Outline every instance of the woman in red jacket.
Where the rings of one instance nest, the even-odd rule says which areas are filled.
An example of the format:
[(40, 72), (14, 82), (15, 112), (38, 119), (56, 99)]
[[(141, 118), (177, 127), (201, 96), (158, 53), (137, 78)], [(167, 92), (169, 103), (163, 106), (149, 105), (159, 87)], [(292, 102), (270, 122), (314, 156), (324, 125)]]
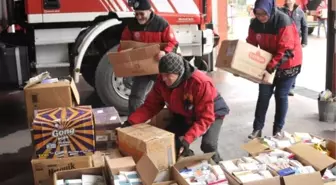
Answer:
[[(167, 130), (175, 134), (175, 141), (177, 156), (181, 155), (186, 156), (194, 154), (189, 148), (189, 145), (198, 138), (202, 136), (201, 150), (205, 153), (216, 152), (212, 159), (216, 162), (222, 161), (217, 151), (218, 139), (224, 117), (229, 113), (229, 109), (221, 95), (217, 91), (210, 77), (195, 68), (186, 61), (180, 56), (174, 53), (169, 53), (161, 58), (159, 65), (159, 70), (160, 74), (157, 79), (152, 90), (147, 97), (143, 105), (130, 115), (124, 126), (143, 123), (150, 119), (161, 111), (165, 105), (175, 115)], [(182, 140), (179, 139), (183, 136)]]
[(255, 116), (253, 126), (253, 131), (249, 136), (250, 139), (261, 136), (265, 121), (265, 118), (269, 104), (269, 101), (274, 91), (276, 103), (276, 110), (273, 128), (273, 135), (275, 136), (280, 133), (285, 123), (285, 120), (288, 108), (288, 94), (296, 76), (300, 73), (302, 61), (302, 49), (300, 39), (294, 23), (289, 16), (277, 9), (274, 0), (256, 0), (254, 8), (254, 13), (256, 17), (250, 24), (247, 42), (273, 54), (273, 58), (268, 64), (266, 71), (264, 73), (264, 79), (268, 78), (270, 73), (276, 73), (276, 76), (272, 85), (259, 84), (259, 91), (258, 99), (256, 107)]

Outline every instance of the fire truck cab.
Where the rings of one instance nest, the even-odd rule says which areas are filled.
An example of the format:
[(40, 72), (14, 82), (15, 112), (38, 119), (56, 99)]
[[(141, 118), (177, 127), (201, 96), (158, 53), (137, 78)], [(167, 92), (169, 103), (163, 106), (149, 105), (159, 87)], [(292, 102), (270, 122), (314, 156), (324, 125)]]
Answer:
[[(12, 64), (5, 55), (9, 51), (13, 51), (13, 58), (17, 59), (15, 64), (17, 84), (22, 85), (30, 77), (45, 71), (49, 71), (53, 77), (63, 76), (71, 74), (78, 83), (81, 75), (87, 83), (94, 87), (103, 103), (107, 105), (116, 107), (120, 114), (127, 115), (128, 98), (133, 78), (119, 78), (115, 76), (106, 55), (110, 51), (115, 51), (119, 44), (122, 31), (129, 20), (134, 18), (133, 10), (129, 5), (127, 0), (0, 0), (0, 48), (3, 52), (3, 61), (0, 54), (0, 65), (4, 66), (8, 63)], [(218, 41), (218, 36), (214, 33), (212, 23), (212, 0), (150, 0), (153, 12), (163, 17), (173, 26), (182, 55), (189, 58), (193, 58), (197, 67), (212, 71), (212, 61), (204, 62), (203, 57), (211, 54)], [(7, 70), (3, 67), (2, 71)]]

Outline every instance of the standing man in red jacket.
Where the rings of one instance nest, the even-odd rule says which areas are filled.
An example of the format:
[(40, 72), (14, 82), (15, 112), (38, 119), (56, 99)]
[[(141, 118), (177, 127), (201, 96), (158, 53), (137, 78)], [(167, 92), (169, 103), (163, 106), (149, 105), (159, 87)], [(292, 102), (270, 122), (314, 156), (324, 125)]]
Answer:
[(189, 156), (194, 154), (189, 148), (190, 144), (194, 142), (197, 138), (202, 137), (201, 150), (205, 153), (216, 152), (212, 159), (216, 162), (222, 161), (217, 151), (218, 139), (223, 121), (224, 117), (229, 113), (229, 109), (223, 98), (218, 92), (211, 79), (205, 73), (198, 70), (186, 61), (180, 56), (174, 53), (169, 53), (161, 58), (159, 65), (160, 74), (147, 98), (142, 106), (129, 116), (128, 121), (125, 122), (123, 126), (128, 126), (143, 123), (150, 119), (161, 111), (165, 104), (174, 115), (171, 124), (165, 129), (175, 134), (175, 143), (177, 157), (181, 156)]
[(254, 13), (256, 17), (250, 24), (247, 42), (253, 45), (258, 46), (262, 49), (272, 54), (273, 58), (269, 62), (266, 70), (264, 73), (264, 79), (268, 78), (270, 73), (276, 73), (274, 81), (272, 85), (259, 84), (259, 91), (258, 99), (256, 107), (255, 116), (253, 126), (253, 132), (248, 136), (251, 140), (256, 137), (260, 137), (265, 123), (265, 119), (270, 99), (274, 91), (276, 104), (275, 117), (273, 128), (273, 135), (276, 136), (280, 133), (285, 123), (285, 120), (288, 109), (288, 94), (296, 77), (301, 72), (302, 56), (302, 50), (301, 41), (294, 22), (288, 15), (277, 9), (274, 0), (256, 0), (254, 8)]
[[(178, 45), (173, 29), (165, 19), (155, 14), (151, 9), (151, 5), (148, 0), (133, 0), (131, 5), (135, 11), (135, 19), (131, 20), (125, 28), (122, 33), (121, 40), (131, 40), (139, 42), (150, 43), (167, 43), (167, 45), (156, 57), (158, 61), (163, 56), (167, 53), (176, 52)], [(150, 88), (151, 82), (155, 80), (157, 75), (149, 75), (145, 76), (133, 77), (133, 84), (131, 89), (131, 93), (129, 97), (129, 112), (130, 114), (143, 104), (146, 94)]]

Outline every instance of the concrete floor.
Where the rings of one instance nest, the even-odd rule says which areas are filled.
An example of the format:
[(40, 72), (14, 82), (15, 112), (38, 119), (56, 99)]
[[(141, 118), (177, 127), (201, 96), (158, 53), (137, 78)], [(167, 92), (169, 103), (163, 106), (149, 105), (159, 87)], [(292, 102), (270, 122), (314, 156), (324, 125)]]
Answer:
[[(0, 94), (0, 118), (1, 122), (0, 127), (0, 184), (5, 185), (13, 184), (14, 185), (29, 185), (33, 184), (33, 180), (30, 162), (33, 151), (31, 145), (30, 133), (27, 128), (23, 95), (21, 91), (8, 91)], [(222, 128), (219, 143), (219, 151), (224, 159), (230, 159), (245, 155), (247, 154), (240, 149), (240, 145), (247, 141), (247, 136), (251, 131), (254, 112), (258, 89), (258, 85), (223, 72), (213, 72), (212, 76), (218, 88), (230, 107), (231, 111), (230, 115), (226, 118)], [(316, 96), (318, 92), (308, 91), (303, 88), (298, 87), (298, 93), (294, 97), (290, 97), (290, 107), (287, 118), (285, 129), (290, 132), (308, 132), (325, 138), (335, 139), (335, 124), (326, 123), (322, 123), (318, 121)], [(100, 102), (92, 91), (93, 90), (82, 82), (79, 87), (83, 104), (90, 104), (96, 107), (101, 106)], [(270, 134), (272, 126), (274, 111), (274, 101), (272, 100), (267, 117), (267, 124), (265, 128), (265, 134)], [(198, 153), (200, 141), (196, 141), (191, 147)]]

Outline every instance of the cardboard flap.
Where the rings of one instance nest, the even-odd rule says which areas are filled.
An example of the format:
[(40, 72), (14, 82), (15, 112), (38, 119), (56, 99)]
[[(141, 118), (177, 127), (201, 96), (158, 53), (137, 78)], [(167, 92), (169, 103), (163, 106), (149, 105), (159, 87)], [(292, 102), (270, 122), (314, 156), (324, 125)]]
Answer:
[(141, 178), (145, 185), (151, 185), (153, 184), (155, 180), (157, 175), (159, 172), (158, 168), (156, 166), (147, 155), (143, 155), (136, 165), (137, 172), (138, 172)]
[(308, 174), (292, 175), (283, 177), (285, 184), (286, 185), (322, 185), (324, 184), (321, 176), (319, 172), (315, 172), (315, 173)]
[(81, 104), (80, 103), (80, 96), (77, 88), (75, 83), (73, 79), (71, 77), (70, 85), (70, 89), (71, 87), (72, 94), (75, 100), (77, 105)]
[(300, 144), (296, 144), (288, 148), (288, 150), (294, 154), (304, 163), (306, 163), (306, 165), (311, 165), (317, 170), (321, 171), (327, 168), (336, 163), (336, 160), (324, 154), (319, 151), (308, 145), (303, 143), (298, 143)]
[(327, 149), (330, 151), (330, 156), (335, 159), (336, 159), (336, 145), (335, 141), (329, 140), (327, 140), (327, 147), (326, 145)]
[(196, 161), (208, 160), (212, 158), (211, 157), (216, 153), (212, 152), (214, 153), (207, 153), (202, 155), (198, 155), (187, 157), (182, 157), (178, 158), (178, 159), (175, 165), (174, 165), (178, 170), (182, 167), (181, 166), (187, 165), (185, 164), (190, 163)]
[(120, 170), (121, 171), (131, 171), (135, 169), (136, 165), (132, 157), (127, 157), (111, 159), (107, 156), (105, 157), (105, 161), (107, 165), (107, 166), (112, 173), (113, 174), (118, 174)]
[(120, 41), (120, 50), (124, 50), (132, 48), (137, 48), (151, 45), (155, 44), (159, 44), (160, 45), (160, 49), (162, 50), (169, 44), (167, 43), (146, 43), (134, 41), (128, 41), (124, 40), (126, 41)]
[(269, 148), (269, 147), (261, 143), (260, 139), (254, 139), (252, 140), (247, 143), (242, 145), (241, 148), (246, 151), (250, 154), (252, 155), (256, 155), (263, 152), (270, 149)]

